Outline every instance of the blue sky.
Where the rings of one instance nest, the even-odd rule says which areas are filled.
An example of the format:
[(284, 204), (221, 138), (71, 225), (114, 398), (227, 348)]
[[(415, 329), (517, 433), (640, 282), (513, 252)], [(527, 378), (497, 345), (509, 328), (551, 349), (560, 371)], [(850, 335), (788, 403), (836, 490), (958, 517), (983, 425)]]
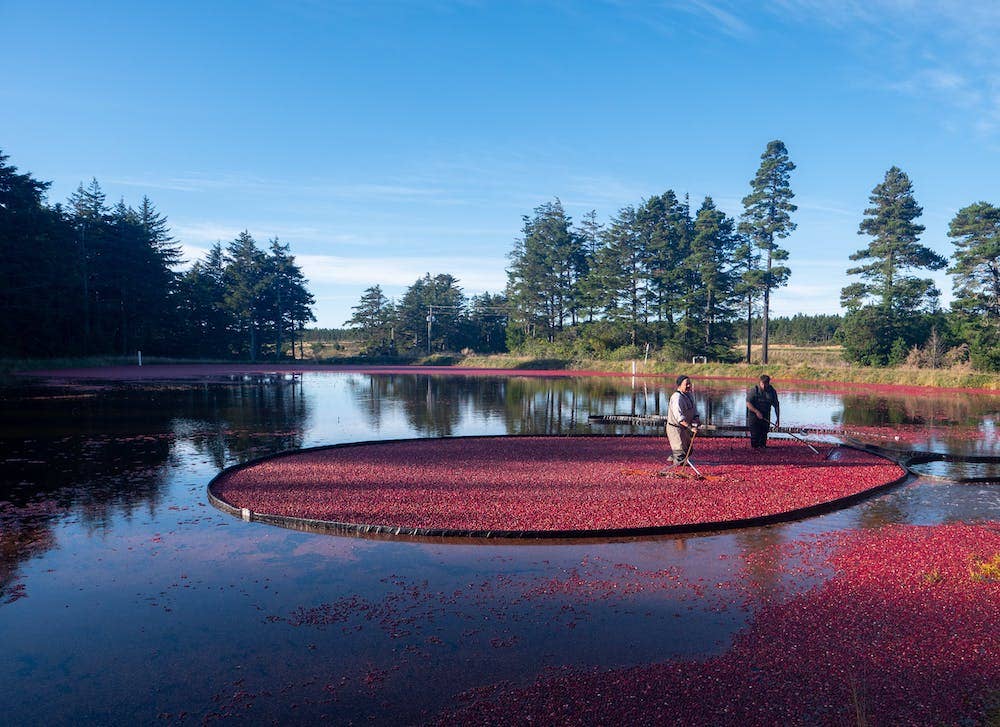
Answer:
[[(377, 283), (394, 298), (425, 272), (454, 274), (468, 295), (504, 288), (507, 257), (526, 213), (558, 196), (576, 221), (592, 208), (604, 222), (622, 207), (671, 189), (698, 205), (707, 194), (728, 214), (737, 215), (768, 140), (782, 139), (798, 169), (792, 174), (798, 228), (785, 242), (793, 277), (771, 298), (775, 314), (836, 313), (850, 254), (868, 242), (856, 232), (870, 193), (892, 164), (909, 174), (923, 212), (924, 244), (949, 256), (948, 222), (961, 207), (982, 200), (1000, 204), (1000, 55), (996, 51), (1000, 5), (988, 2), (882, 0), (668, 1), (415, 1), (69, 2), (0, 0), (0, 148), (20, 170), (52, 184), (49, 202), (61, 201), (95, 176), (112, 202), (137, 204), (146, 194), (167, 218), (190, 261), (247, 228), (263, 248), (274, 235), (291, 245), (316, 297), (317, 326), (340, 327), (366, 287)], [(951, 281), (937, 273), (946, 304)]]

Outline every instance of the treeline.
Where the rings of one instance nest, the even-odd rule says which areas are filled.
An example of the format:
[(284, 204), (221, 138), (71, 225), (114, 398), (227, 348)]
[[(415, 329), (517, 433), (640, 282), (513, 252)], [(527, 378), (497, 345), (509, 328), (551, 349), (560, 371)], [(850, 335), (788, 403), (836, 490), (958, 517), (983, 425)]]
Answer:
[[(522, 232), (509, 256), (508, 283), (503, 294), (482, 296), (467, 307), (456, 296), (462, 295), (451, 275), (428, 276), (408, 290), (398, 305), (386, 299), (378, 285), (367, 290), (348, 325), (359, 329), (375, 351), (390, 341), (409, 350), (455, 349), (457, 339), (478, 351), (507, 348), (527, 353), (555, 353), (582, 356), (630, 355), (648, 345), (668, 356), (683, 358), (701, 354), (717, 360), (731, 359), (739, 321), (750, 329), (755, 318), (761, 319), (761, 335), (766, 359), (771, 291), (785, 284), (791, 271), (784, 264), (788, 254), (777, 243), (796, 228), (789, 215), (796, 210), (788, 178), (794, 167), (781, 140), (768, 143), (738, 221), (718, 209), (710, 196), (695, 210), (672, 190), (624, 208), (606, 224), (599, 223), (594, 210), (575, 225), (558, 199), (540, 206), (523, 219)], [(423, 321), (432, 307), (441, 327), (435, 339), (433, 327), (424, 333)], [(462, 336), (463, 324), (474, 333)]]
[[(916, 221), (923, 214), (906, 173), (893, 166), (873, 189), (857, 231), (870, 241), (844, 264), (854, 281), (841, 290), (842, 316), (770, 319), (770, 297), (791, 278), (788, 252), (778, 244), (795, 229), (790, 174), (795, 168), (782, 141), (769, 142), (737, 220), (720, 211), (709, 196), (693, 211), (689, 200), (671, 190), (624, 208), (603, 225), (593, 210), (575, 225), (558, 199), (541, 205), (524, 218), (521, 234), (510, 253), (505, 292), (485, 298), (507, 314), (503, 340), (512, 351), (531, 354), (630, 358), (649, 350), (675, 361), (699, 354), (715, 360), (751, 359), (751, 343), (760, 340), (763, 363), (767, 363), (769, 341), (841, 344), (847, 361), (874, 366), (905, 364), (928, 367), (962, 364), (993, 372), (1000, 369), (1000, 209), (986, 201), (973, 203), (957, 211), (947, 231), (955, 250), (947, 259), (919, 242), (925, 228)], [(428, 341), (419, 322), (435, 306), (435, 320), (445, 318), (444, 310), (457, 310), (455, 317), (470, 320), (470, 311), (456, 304), (454, 277), (439, 275), (448, 285), (432, 286), (430, 276), (406, 293), (405, 318), (378, 286), (369, 289), (348, 325), (359, 329), (375, 350), (403, 336), (409, 351), (457, 349), (459, 340), (476, 349), (473, 339), (441, 336)], [(946, 269), (952, 277), (954, 301), (949, 311), (940, 307), (940, 292), (925, 271)], [(491, 334), (490, 343), (494, 350), (501, 338)]]
[(388, 299), (380, 285), (371, 286), (363, 294), (358, 305), (353, 307), (354, 314), (345, 324), (358, 331), (363, 341), (365, 355), (375, 356), (416, 355), (447, 351), (473, 350), (482, 353), (505, 352), (508, 320), (508, 305), (505, 296), (488, 294), (468, 298), (459, 286), (456, 278), (447, 274), (432, 275), (427, 273), (408, 288), (396, 303)]
[[(876, 366), (906, 363), (930, 367), (968, 362), (981, 370), (1000, 371), (1000, 209), (983, 201), (961, 208), (951, 220), (948, 232), (955, 249), (950, 261), (920, 243), (919, 239), (925, 228), (916, 221), (923, 211), (913, 195), (912, 183), (903, 171), (894, 165), (872, 192), (858, 232), (871, 238), (869, 244), (849, 257), (859, 264), (846, 271), (859, 279), (841, 290), (841, 305), (846, 311), (841, 337), (847, 359), (856, 362)], [(950, 311), (943, 311), (939, 304), (940, 292), (930, 278), (921, 277), (921, 271), (946, 269), (952, 277), (954, 299)]]
[[(770, 321), (770, 335), (771, 343), (803, 346), (814, 345), (835, 345), (840, 343), (840, 332), (843, 322), (843, 316), (836, 314), (794, 314), (796, 315), (773, 317)], [(759, 340), (763, 321), (755, 317), (751, 330), (751, 340)], [(738, 343), (745, 344), (747, 340), (746, 330), (740, 327), (737, 337)]]
[(224, 247), (218, 242), (206, 256), (181, 273), (181, 244), (171, 236), (166, 219), (145, 196), (137, 208), (120, 201), (110, 206), (97, 180), (79, 188), (64, 204), (47, 205), (46, 194), (50, 184), (20, 173), (0, 155), (0, 357), (37, 357), (79, 355), (133, 355), (138, 351), (152, 355), (257, 359), (262, 355), (280, 356), (312, 317), (313, 298), (288, 246), (274, 239), (264, 251), (246, 231)]

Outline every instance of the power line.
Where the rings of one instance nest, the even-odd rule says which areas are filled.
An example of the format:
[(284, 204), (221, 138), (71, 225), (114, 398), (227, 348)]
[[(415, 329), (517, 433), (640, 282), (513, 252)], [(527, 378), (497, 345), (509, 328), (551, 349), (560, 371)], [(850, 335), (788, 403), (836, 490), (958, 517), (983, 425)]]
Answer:
[[(429, 304), (426, 317), (427, 327), (427, 354), (431, 356), (432, 325), (434, 318), (434, 308), (441, 309), (464, 311), (468, 310), (468, 306), (447, 305)], [(480, 311), (487, 310), (498, 311), (505, 315), (509, 315), (509, 308), (506, 306), (476, 306), (475, 311)]]

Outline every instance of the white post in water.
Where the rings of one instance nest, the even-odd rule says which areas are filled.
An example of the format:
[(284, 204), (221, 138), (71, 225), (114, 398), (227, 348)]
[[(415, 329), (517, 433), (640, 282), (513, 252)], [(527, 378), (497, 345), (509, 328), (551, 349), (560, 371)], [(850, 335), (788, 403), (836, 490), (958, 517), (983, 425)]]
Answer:
[(142, 365), (142, 354), (140, 349), (137, 353), (138, 361), (138, 366), (141, 367)]

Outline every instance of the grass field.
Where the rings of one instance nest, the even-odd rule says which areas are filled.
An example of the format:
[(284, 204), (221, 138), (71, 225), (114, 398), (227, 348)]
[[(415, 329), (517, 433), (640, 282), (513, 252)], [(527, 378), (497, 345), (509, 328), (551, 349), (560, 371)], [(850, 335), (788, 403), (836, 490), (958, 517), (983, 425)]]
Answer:
[[(849, 364), (844, 360), (841, 345), (831, 345), (804, 346), (788, 344), (769, 344), (769, 362), (774, 365), (789, 366), (808, 366), (827, 369), (844, 368), (850, 368)], [(762, 349), (760, 345), (751, 346), (751, 356), (752, 360), (759, 363), (762, 356)], [(741, 355), (745, 353), (745, 345), (734, 349), (737, 354)]]

